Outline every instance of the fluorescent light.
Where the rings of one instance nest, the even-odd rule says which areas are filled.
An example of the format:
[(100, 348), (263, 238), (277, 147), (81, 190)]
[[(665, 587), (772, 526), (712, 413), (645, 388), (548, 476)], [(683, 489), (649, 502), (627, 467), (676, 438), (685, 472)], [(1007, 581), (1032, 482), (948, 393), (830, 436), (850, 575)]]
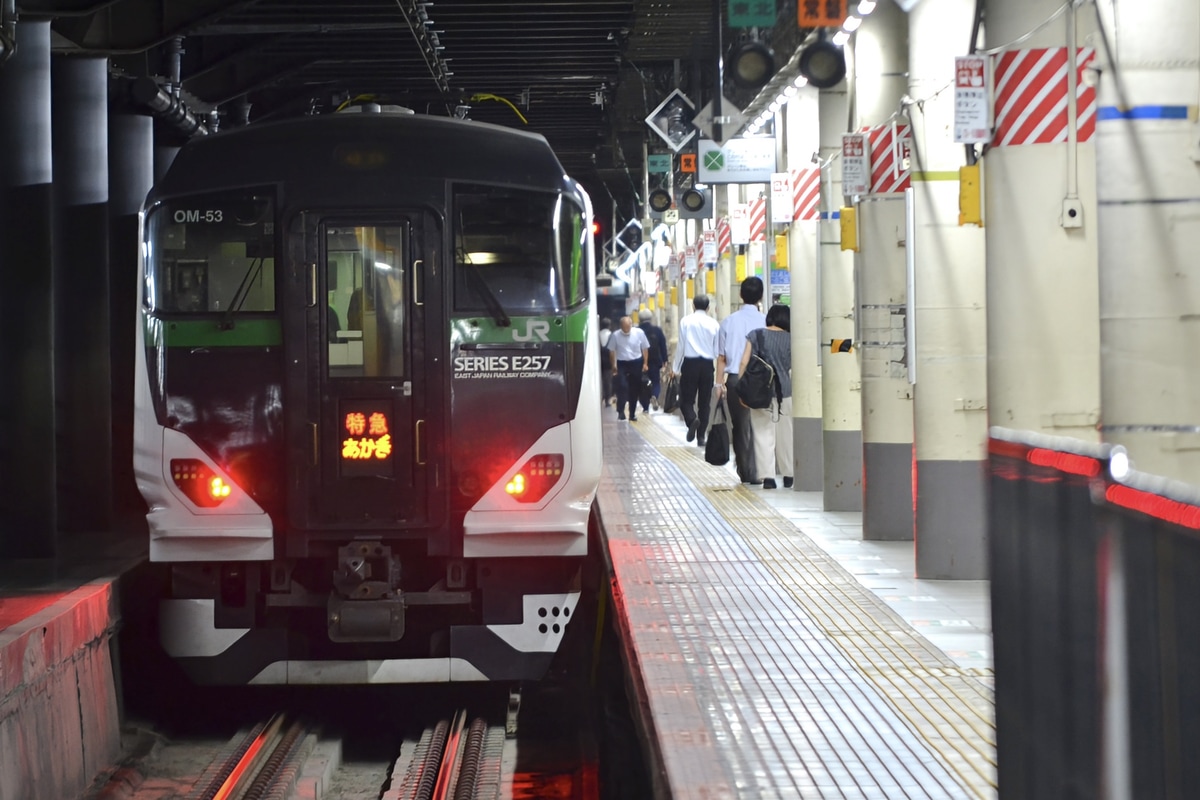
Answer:
[(770, 103), (768, 107), (771, 113), (774, 114), (778, 112), (781, 107), (780, 102), (776, 99)]
[(843, 22), (843, 30), (849, 33), (851, 33), (858, 29), (862, 23), (862, 18), (851, 15)]
[(789, 99), (797, 95), (799, 91), (797, 87), (793, 85), (788, 85), (784, 90), (784, 96)]
[(850, 34), (844, 30), (841, 30), (832, 37), (832, 43), (835, 45), (840, 47), (845, 45), (848, 41), (850, 37)]
[(802, 75), (798, 75), (796, 79), (794, 80), (793, 85), (798, 88), (803, 87), (807, 85), (808, 81), (806, 77)]
[(861, 0), (857, 7), (857, 13), (862, 16), (869, 15), (876, 8), (877, 4), (875, 0)]

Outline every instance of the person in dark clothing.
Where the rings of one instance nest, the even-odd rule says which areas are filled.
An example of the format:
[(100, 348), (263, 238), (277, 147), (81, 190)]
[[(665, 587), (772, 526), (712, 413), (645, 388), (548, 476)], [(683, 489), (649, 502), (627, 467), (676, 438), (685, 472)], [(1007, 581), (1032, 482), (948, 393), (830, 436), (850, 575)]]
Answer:
[(711, 399), (714, 383), (714, 363), (716, 358), (719, 327), (718, 322), (708, 315), (709, 297), (702, 294), (694, 297), (693, 304), (694, 312), (680, 320), (678, 343), (670, 373), (680, 375), (680, 406), (683, 418), (688, 427), (687, 441), (697, 440), (698, 446), (705, 446)]
[(647, 310), (642, 310), (639, 315), (639, 325), (649, 343), (648, 375), (651, 380), (651, 396), (642, 405), (642, 411), (648, 413), (650, 409), (649, 402), (653, 402), (656, 409), (658, 408), (658, 401), (661, 391), (661, 375), (668, 358), (668, 354), (665, 335), (662, 328), (652, 323), (652, 313)]

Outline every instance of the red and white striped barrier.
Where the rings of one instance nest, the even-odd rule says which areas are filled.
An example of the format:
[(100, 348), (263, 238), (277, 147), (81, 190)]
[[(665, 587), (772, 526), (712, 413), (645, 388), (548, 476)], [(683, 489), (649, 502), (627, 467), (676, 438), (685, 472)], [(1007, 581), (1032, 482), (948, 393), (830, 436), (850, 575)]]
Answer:
[(819, 220), (820, 192), (820, 171), (817, 167), (790, 170), (792, 178), (793, 191), (794, 221), (811, 220)]
[(893, 125), (889, 123), (876, 127), (863, 129), (868, 134), (871, 169), (871, 194), (903, 193), (911, 184), (911, 131), (908, 125)]
[(718, 255), (732, 250), (732, 234), (730, 225), (727, 217), (721, 217), (716, 226), (717, 240), (717, 249)]
[(759, 197), (751, 202), (749, 215), (750, 223), (750, 242), (756, 241), (765, 240), (766, 228), (766, 201), (764, 197)]
[[(1014, 146), (1034, 144), (1065, 143), (1068, 139), (1068, 65), (1066, 48), (1044, 48), (1003, 52), (995, 62), (995, 131), (991, 146)], [(1077, 142), (1088, 142), (1095, 134), (1096, 92), (1094, 87), (1084, 84), (1083, 75), (1095, 56), (1093, 48), (1079, 48), (1076, 74)]]

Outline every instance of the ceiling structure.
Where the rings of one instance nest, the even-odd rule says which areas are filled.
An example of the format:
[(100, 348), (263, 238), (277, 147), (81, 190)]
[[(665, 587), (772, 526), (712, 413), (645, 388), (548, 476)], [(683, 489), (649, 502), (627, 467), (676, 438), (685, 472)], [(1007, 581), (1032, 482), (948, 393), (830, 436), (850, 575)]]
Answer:
[[(147, 76), (169, 87), (173, 75), (181, 80), (180, 98), (208, 124), (224, 126), (329, 111), (363, 98), (407, 106), (420, 113), (452, 115), (534, 131), (546, 136), (569, 174), (583, 182), (603, 216), (636, 216), (642, 199), (643, 148), (666, 149), (643, 121), (673, 89), (680, 88), (699, 109), (714, 98), (717, 79), (717, 4), (724, 14), (729, 0), (249, 0), (17, 0), (20, 19), (51, 19), (55, 52), (109, 57), (117, 81)], [(795, 0), (779, 0), (776, 27), (756, 31), (762, 39), (776, 38), (775, 49), (795, 48)], [(726, 82), (725, 94), (744, 107), (752, 100)], [(719, 40), (726, 46), (747, 33), (722, 27)]]

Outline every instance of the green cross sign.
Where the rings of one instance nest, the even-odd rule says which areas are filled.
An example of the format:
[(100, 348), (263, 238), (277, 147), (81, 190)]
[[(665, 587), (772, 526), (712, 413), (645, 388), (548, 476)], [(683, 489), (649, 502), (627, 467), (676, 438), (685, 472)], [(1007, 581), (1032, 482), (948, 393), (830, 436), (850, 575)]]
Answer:
[(724, 154), (718, 150), (706, 152), (704, 155), (704, 166), (706, 170), (718, 171), (724, 169)]

